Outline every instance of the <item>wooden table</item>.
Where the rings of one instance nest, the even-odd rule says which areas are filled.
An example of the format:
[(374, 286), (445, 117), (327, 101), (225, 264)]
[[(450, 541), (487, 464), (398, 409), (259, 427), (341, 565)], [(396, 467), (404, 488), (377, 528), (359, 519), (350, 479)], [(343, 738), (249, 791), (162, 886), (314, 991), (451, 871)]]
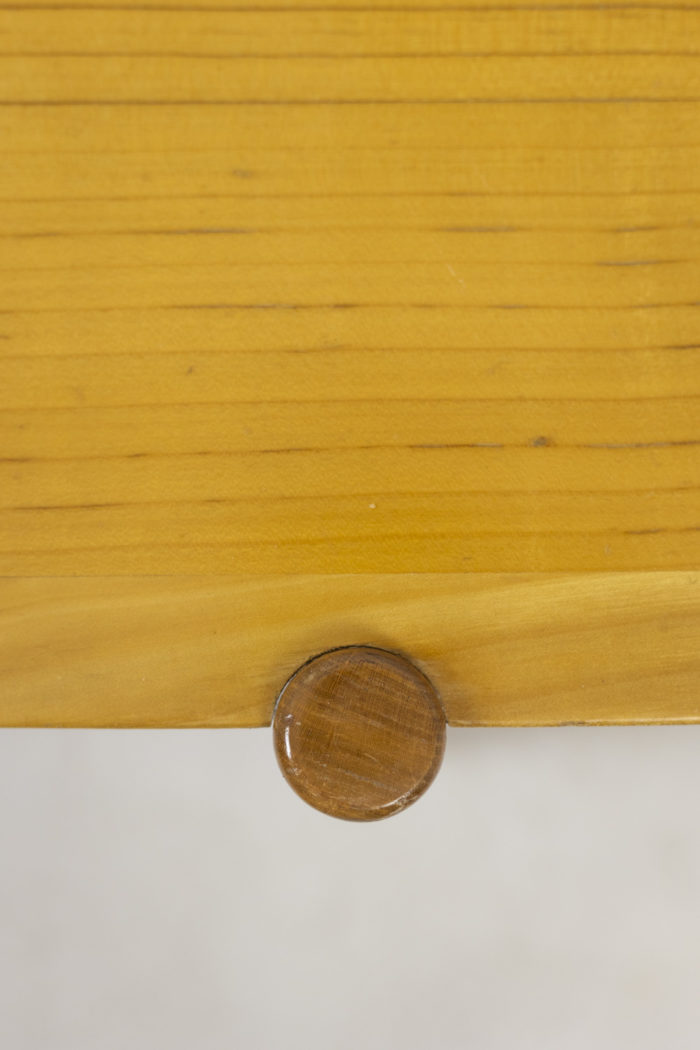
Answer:
[(700, 8), (661, 1), (652, 4), (272, 2), (238, 4), (29, 2), (0, 8), (0, 574), (0, 720), (4, 725), (245, 726), (268, 724), (277, 690), (300, 661), (333, 644), (368, 643), (408, 652), (436, 681), (453, 725), (700, 721)]

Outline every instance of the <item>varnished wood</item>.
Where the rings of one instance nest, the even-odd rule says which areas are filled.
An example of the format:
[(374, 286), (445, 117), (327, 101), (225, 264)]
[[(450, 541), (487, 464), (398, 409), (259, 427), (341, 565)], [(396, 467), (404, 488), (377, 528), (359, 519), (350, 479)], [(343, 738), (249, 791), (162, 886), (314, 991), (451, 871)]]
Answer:
[(406, 653), (436, 685), (451, 725), (505, 725), (580, 723), (700, 722), (700, 574), (679, 572), (540, 575), (420, 575), (22, 579), (0, 579), (0, 725), (190, 727), (261, 726), (269, 724), (275, 700), (287, 677), (314, 653), (348, 644), (368, 644)]
[(0, 572), (11, 578), (0, 583), (0, 721), (9, 725), (265, 725), (282, 682), (311, 652), (356, 642), (406, 651), (435, 679), (452, 724), (699, 721), (697, 571), (700, 553), (700, 330), (698, 321), (700, 158), (700, 12), (675, 3), (597, 5), (327, 2), (98, 4), (74, 2), (0, 7)]
[(10, 4), (0, 11), (0, 572), (10, 575), (696, 569), (700, 558), (700, 347), (698, 202), (700, 198), (700, 13), (690, 4), (411, 3), (97, 4), (73, 3)]
[(273, 734), (276, 753), (284, 776), (299, 795), (311, 805), (332, 816), (359, 821), (381, 819), (405, 809), (427, 789), (439, 769), (445, 746), (445, 717), (438, 696), (429, 680), (404, 656), (369, 646), (350, 646), (317, 655), (298, 669), (285, 685), (276, 704), (273, 719)]

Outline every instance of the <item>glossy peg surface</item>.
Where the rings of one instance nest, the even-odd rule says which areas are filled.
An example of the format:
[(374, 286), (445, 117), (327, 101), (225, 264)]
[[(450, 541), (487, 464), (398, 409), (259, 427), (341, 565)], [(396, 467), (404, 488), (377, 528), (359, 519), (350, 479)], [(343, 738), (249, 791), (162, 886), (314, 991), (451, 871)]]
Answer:
[(437, 693), (427, 677), (405, 658), (397, 654), (369, 646), (352, 646), (325, 652), (307, 662), (294, 673), (280, 693), (273, 719), (274, 744), (281, 769), (294, 790), (312, 806), (335, 817), (359, 821), (380, 819), (404, 809), (424, 792), (438, 772), (445, 745), (445, 716)]

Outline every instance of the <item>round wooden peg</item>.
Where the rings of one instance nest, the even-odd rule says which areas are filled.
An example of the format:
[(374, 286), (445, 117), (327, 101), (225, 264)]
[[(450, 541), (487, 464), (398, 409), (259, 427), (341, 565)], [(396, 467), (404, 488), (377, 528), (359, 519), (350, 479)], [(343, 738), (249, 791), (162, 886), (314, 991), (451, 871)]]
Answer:
[(288, 782), (303, 799), (326, 814), (350, 820), (363, 821), (380, 819), (406, 808), (426, 790), (438, 771), (444, 753), (446, 720), (437, 692), (425, 675), (403, 656), (382, 649), (363, 645), (334, 649), (314, 657), (298, 669), (285, 684), (278, 699), (273, 718), (273, 737), (278, 760)]

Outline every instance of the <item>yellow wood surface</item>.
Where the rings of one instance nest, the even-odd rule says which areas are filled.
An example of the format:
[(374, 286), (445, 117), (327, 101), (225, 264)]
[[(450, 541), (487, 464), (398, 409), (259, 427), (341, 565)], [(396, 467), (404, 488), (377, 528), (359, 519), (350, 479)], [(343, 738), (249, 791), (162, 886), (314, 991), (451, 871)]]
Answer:
[(512, 725), (581, 722), (700, 722), (700, 573), (667, 572), (595, 574), (450, 574), (239, 577), (8, 579), (0, 581), (0, 724), (87, 726), (267, 726), (276, 696), (288, 676), (314, 653), (338, 645), (365, 643), (406, 652), (437, 685), (452, 725)]
[(399, 3), (98, 4), (5, 4), (0, 13), (0, 572), (11, 575), (694, 569), (700, 548), (700, 241), (700, 8), (679, 4)]
[(436, 680), (453, 725), (699, 720), (700, 425), (700, 8), (671, 2), (610, 4), (309, 1), (232, 4), (48, 2), (0, 5), (0, 575), (0, 723), (19, 725), (264, 725), (284, 677), (312, 653), (332, 645), (363, 641), (406, 651)]

